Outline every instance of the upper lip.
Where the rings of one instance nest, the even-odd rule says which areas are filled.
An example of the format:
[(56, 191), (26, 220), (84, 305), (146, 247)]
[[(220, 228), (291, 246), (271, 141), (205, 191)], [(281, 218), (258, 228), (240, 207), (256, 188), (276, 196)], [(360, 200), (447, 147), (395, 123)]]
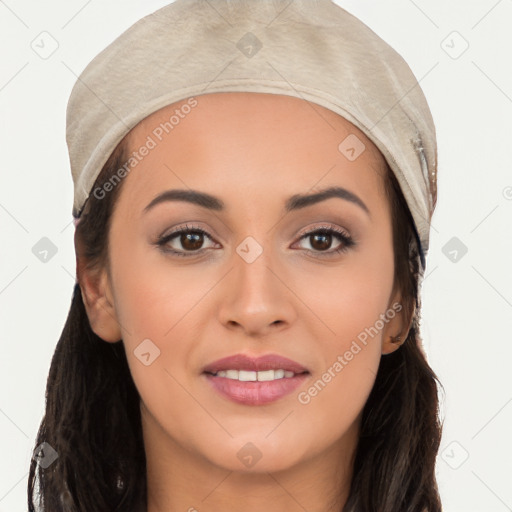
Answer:
[(240, 370), (257, 371), (273, 370), (282, 369), (286, 371), (292, 371), (297, 374), (309, 371), (306, 368), (297, 362), (282, 356), (275, 354), (268, 354), (257, 357), (253, 357), (243, 354), (236, 354), (215, 361), (204, 367), (203, 372), (210, 373), (217, 373), (218, 371), (232, 369)]

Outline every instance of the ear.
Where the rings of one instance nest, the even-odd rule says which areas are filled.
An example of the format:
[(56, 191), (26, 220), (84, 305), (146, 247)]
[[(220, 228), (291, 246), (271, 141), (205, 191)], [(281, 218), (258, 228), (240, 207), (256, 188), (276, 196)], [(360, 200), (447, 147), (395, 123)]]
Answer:
[(412, 325), (416, 308), (415, 304), (405, 304), (399, 292), (396, 292), (388, 305), (388, 309), (385, 314), (388, 320), (383, 329), (382, 334), (382, 355), (389, 354), (397, 350), (406, 339)]
[(96, 270), (88, 269), (84, 258), (77, 256), (77, 278), (81, 289), (82, 297), (92, 331), (104, 341), (113, 343), (120, 341), (122, 337), (120, 325), (117, 319), (109, 276), (106, 269)]

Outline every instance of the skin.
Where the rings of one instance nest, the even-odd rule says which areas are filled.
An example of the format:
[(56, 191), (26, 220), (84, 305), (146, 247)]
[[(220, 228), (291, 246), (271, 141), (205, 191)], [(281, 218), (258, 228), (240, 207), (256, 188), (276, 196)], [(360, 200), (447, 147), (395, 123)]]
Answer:
[[(127, 175), (113, 214), (109, 237), (109, 265), (97, 271), (86, 271), (83, 260), (78, 262), (79, 278), (90, 323), (95, 333), (107, 342), (123, 340), (132, 376), (140, 394), (148, 483), (148, 512), (178, 511), (317, 511), (340, 510), (347, 497), (362, 411), (374, 383), (381, 356), (399, 348), (390, 337), (407, 334), (402, 313), (396, 314), (357, 354), (307, 405), (299, 402), (298, 393), (309, 389), (365, 329), (402, 298), (393, 285), (394, 268), (390, 206), (383, 190), (384, 158), (370, 140), (352, 124), (328, 109), (288, 96), (248, 93), (220, 93), (197, 96), (198, 105)], [(237, 352), (255, 356), (274, 352), (301, 363), (312, 373), (297, 391), (269, 405), (252, 406), (233, 403), (214, 391), (201, 373), (206, 364)], [(199, 254), (185, 258), (164, 253), (155, 240), (186, 223), (206, 230), (212, 238), (199, 238)], [(370, 215), (350, 201), (334, 198), (285, 214), (284, 203), (292, 194), (311, 193), (328, 186), (342, 186), (357, 195), (368, 207)], [(196, 189), (220, 197), (227, 207), (224, 212), (212, 211), (182, 201), (161, 203), (144, 214), (143, 209), (162, 191), (176, 189)], [(342, 242), (334, 236), (323, 253), (311, 236), (300, 239), (303, 233), (327, 224), (345, 230), (357, 243), (338, 255), (333, 252)], [(131, 152), (140, 148), (158, 124), (168, 120), (181, 101), (152, 114), (133, 129), (128, 138)], [(362, 154), (352, 162), (338, 150), (339, 143), (353, 133), (366, 145)], [(141, 342), (148, 338), (160, 349), (160, 355), (147, 367), (133, 353)], [(253, 237), (264, 251), (250, 264), (235, 251), (247, 236)], [(250, 441), (262, 456), (252, 467), (246, 467), (236, 455)], [(186, 249), (179, 236), (167, 245), (185, 253)]]

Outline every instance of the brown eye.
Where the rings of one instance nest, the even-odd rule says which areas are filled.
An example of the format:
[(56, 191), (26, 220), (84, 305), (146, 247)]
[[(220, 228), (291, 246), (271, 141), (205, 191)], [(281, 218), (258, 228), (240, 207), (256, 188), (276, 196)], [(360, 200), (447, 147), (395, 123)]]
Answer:
[(205, 231), (197, 227), (192, 227), (186, 226), (176, 230), (168, 235), (161, 237), (156, 244), (161, 247), (162, 251), (180, 256), (193, 256), (207, 249), (203, 247), (206, 238), (213, 241), (212, 237)]
[(203, 243), (203, 234), (199, 232), (188, 232), (186, 233), (180, 233), (179, 238), (180, 242), (183, 248), (188, 251), (195, 251), (200, 249)]
[[(305, 233), (300, 240), (306, 240), (309, 242), (310, 248), (306, 248), (309, 252), (313, 252), (320, 256), (329, 256), (338, 254), (347, 250), (355, 244), (354, 240), (344, 231), (336, 227), (331, 226), (329, 227), (324, 227)], [(338, 239), (339, 243), (334, 249), (331, 249), (334, 239)]]
[(316, 234), (308, 235), (311, 240), (311, 245), (315, 250), (322, 251), (328, 250), (332, 242), (332, 235), (325, 233), (318, 233)]

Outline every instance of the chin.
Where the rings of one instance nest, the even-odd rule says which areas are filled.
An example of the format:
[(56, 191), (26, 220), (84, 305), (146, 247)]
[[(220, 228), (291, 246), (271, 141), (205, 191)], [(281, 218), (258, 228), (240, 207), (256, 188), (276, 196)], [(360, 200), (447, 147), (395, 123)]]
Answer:
[(221, 453), (217, 452), (212, 454), (208, 457), (214, 464), (226, 470), (242, 473), (249, 473), (254, 474), (261, 473), (276, 472), (286, 470), (301, 462), (301, 457), (305, 454), (298, 452), (296, 443), (288, 443), (284, 440), (277, 437), (271, 441), (265, 438), (266, 433), (249, 438), (245, 435), (243, 440), (231, 439), (229, 444)]

